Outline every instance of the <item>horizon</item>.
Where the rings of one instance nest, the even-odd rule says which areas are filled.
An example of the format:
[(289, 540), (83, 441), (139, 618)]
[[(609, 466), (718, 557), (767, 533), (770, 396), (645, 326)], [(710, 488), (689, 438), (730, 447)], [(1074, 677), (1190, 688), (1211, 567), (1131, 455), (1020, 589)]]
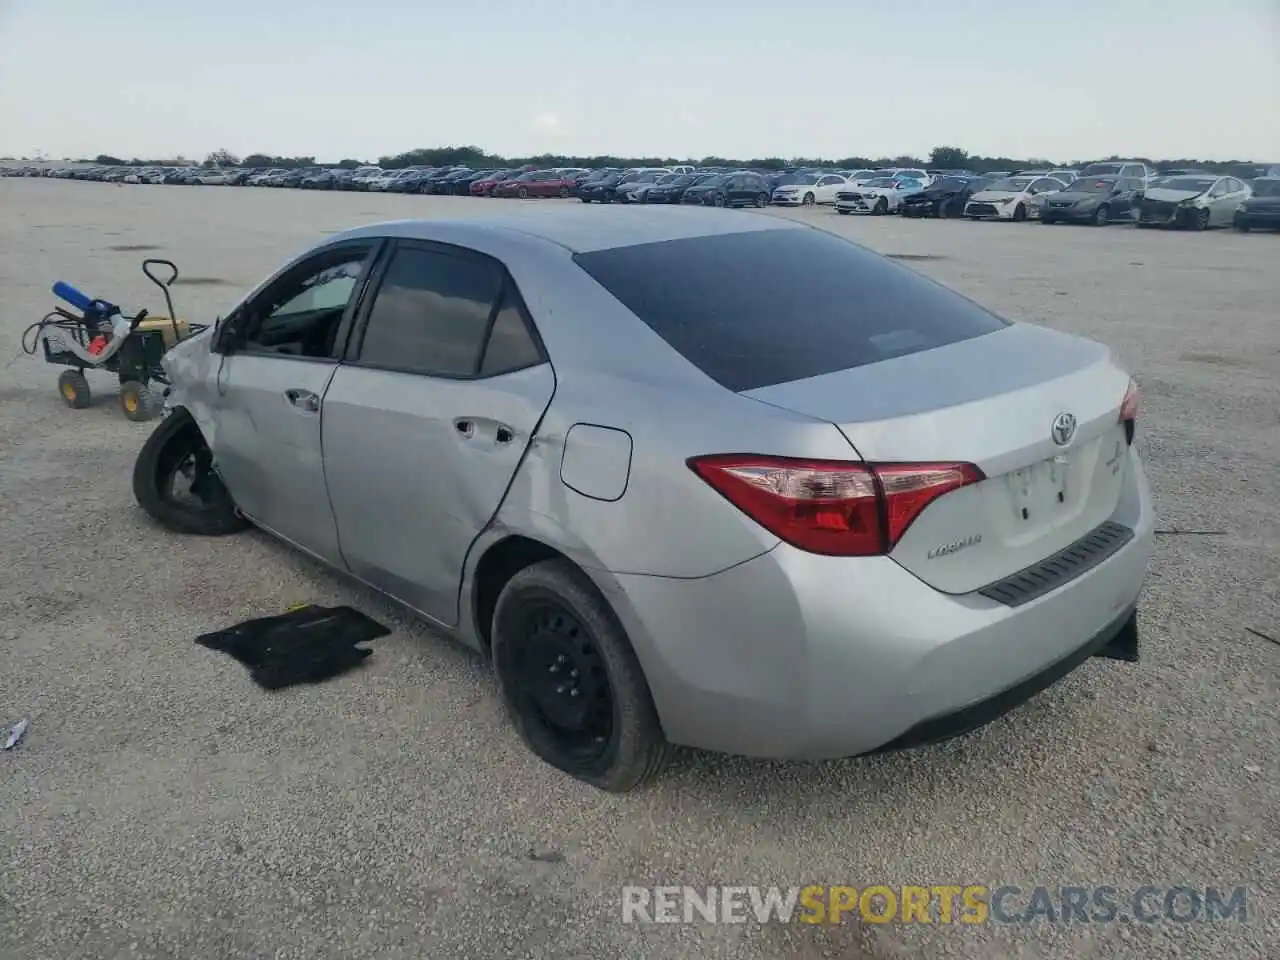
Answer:
[(475, 144), (502, 156), (823, 157), (922, 157), (939, 144), (954, 144), (976, 156), (1041, 159), (1117, 156), (1280, 163), (1280, 73), (1280, 7), (1269, 0), (1241, 0), (1230, 13), (1189, 0), (1135, 0), (1119, 5), (1086, 0), (1067, 7), (1029, 0), (1013, 8), (987, 0), (910, 15), (899, 9), (829, 9), (817, 0), (798, 0), (787, 7), (737, 0), (730, 18), (716, 3), (675, 4), (654, 0), (637, 10), (626, 0), (586, 14), (547, 4), (490, 0), (481, 8), (428, 9), (398, 3), (279, 0), (269, 11), (243, 0), (187, 9), (145, 0), (120, 10), (84, 0), (8, 0), (0, 12), (0, 154), (22, 157), (203, 157), (222, 148), (236, 155), (386, 157), (413, 151), (423, 142)]

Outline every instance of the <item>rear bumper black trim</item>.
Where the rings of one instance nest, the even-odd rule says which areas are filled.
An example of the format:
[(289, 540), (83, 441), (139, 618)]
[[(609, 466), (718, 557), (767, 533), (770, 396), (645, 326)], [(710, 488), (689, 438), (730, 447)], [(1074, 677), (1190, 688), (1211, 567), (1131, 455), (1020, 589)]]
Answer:
[(1084, 574), (1115, 554), (1133, 539), (1135, 533), (1129, 527), (1110, 521), (1106, 521), (1072, 544), (1044, 560), (976, 591), (981, 595), (1009, 607), (1017, 607), (1039, 598)]
[(870, 752), (874, 754), (897, 751), (944, 741), (972, 732), (1008, 713), (1058, 681), (1093, 656), (1132, 662), (1138, 660), (1138, 636), (1136, 607), (1130, 607), (1077, 650), (1038, 673), (989, 698), (956, 711), (923, 721), (888, 743)]

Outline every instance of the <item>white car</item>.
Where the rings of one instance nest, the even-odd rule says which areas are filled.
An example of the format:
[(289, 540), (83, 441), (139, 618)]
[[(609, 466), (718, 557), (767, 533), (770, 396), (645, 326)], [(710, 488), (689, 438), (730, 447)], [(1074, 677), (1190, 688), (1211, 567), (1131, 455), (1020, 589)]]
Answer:
[(878, 178), (885, 175), (878, 171), (870, 169), (857, 169), (859, 170), (839, 171), (846, 179), (848, 183), (859, 185), (873, 179)]
[(808, 173), (793, 175), (773, 190), (772, 203), (785, 206), (811, 206), (817, 204), (835, 204), (838, 190), (849, 183), (847, 178), (835, 173), (825, 174)]
[(361, 189), (367, 189), (372, 182), (384, 176), (387, 172), (376, 166), (360, 167), (354, 171), (349, 181), (352, 186)]
[(199, 183), (203, 185), (230, 185), (233, 181), (236, 175), (236, 171), (229, 171), (221, 169), (215, 169), (201, 175), (197, 178)]
[(891, 176), (900, 179), (910, 179), (919, 181), (924, 187), (933, 182), (934, 178), (923, 169), (915, 168), (893, 168), (887, 173), (882, 173), (881, 176)]
[(967, 201), (963, 213), (964, 217), (971, 219), (992, 219), (1022, 221), (1040, 216), (1040, 201), (1045, 195), (1060, 191), (1067, 185), (1057, 178), (1017, 175), (997, 181), (974, 195)]
[(380, 174), (369, 178), (364, 181), (365, 188), (371, 191), (384, 192), (391, 189), (397, 182), (403, 179), (417, 176), (422, 174), (422, 168), (418, 167), (384, 171)]
[(901, 177), (879, 177), (858, 185), (848, 185), (837, 192), (835, 206), (837, 213), (847, 215), (855, 213), (878, 215), (899, 212), (903, 198), (924, 188), (924, 182), (913, 178)]
[(289, 171), (282, 168), (272, 168), (264, 172), (252, 176), (247, 179), (246, 184), (253, 186), (260, 186), (266, 181), (285, 174)]

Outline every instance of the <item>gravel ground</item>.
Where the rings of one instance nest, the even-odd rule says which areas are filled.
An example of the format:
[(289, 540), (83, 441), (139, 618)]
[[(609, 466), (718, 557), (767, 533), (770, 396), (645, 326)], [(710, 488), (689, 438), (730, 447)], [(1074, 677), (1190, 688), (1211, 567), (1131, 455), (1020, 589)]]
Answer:
[[(1113, 346), (1145, 388), (1141, 434), (1164, 528), (1209, 533), (1161, 536), (1142, 615), (1144, 659), (1137, 667), (1093, 662), (1009, 717), (961, 741), (900, 755), (819, 765), (769, 764), (688, 753), (651, 789), (619, 799), (583, 787), (533, 760), (504, 721), (484, 663), (368, 595), (257, 533), (215, 541), (168, 536), (146, 521), (129, 496), (128, 471), (148, 428), (126, 422), (108, 395), (82, 413), (61, 406), (53, 369), (19, 354), (18, 332), (52, 306), (48, 285), (59, 277), (123, 303), (162, 309), (136, 264), (150, 249), (179, 261), (191, 281), (180, 288), (182, 314), (208, 320), (290, 254), (325, 233), (384, 218), (487, 214), (508, 201), (0, 180), (0, 493), (6, 505), (0, 525), (0, 723), (32, 718), (22, 746), (0, 756), (0, 956), (24, 960), (90, 957), (588, 958), (1225, 957), (1280, 957), (1280, 919), (1275, 910), (1280, 803), (1280, 647), (1246, 628), (1280, 639), (1280, 286), (1276, 236), (846, 218), (824, 211), (794, 213), (888, 253), (922, 258), (912, 265), (1012, 317), (1094, 337)], [(1063, 925), (625, 926), (619, 921), (621, 884), (754, 883), (1249, 885), (1249, 923)], [(264, 695), (234, 662), (191, 643), (200, 632), (302, 601), (355, 603), (394, 627), (363, 671), (318, 687)]]

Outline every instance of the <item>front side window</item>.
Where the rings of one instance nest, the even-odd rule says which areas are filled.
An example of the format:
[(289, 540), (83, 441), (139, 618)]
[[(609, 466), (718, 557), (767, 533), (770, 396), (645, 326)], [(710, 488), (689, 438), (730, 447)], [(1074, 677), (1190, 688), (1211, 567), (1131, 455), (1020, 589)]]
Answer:
[(329, 358), (334, 356), (339, 327), (360, 278), (370, 247), (362, 246), (324, 253), (293, 271), (249, 308), (244, 349), (251, 352), (310, 358)]

